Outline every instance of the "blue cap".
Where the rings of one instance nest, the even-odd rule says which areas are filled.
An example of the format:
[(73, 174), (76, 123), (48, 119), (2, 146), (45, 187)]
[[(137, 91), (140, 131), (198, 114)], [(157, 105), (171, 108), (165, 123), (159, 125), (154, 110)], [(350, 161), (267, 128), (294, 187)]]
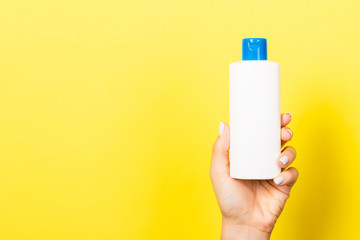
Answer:
[(242, 60), (267, 60), (267, 40), (264, 38), (244, 38), (242, 41)]

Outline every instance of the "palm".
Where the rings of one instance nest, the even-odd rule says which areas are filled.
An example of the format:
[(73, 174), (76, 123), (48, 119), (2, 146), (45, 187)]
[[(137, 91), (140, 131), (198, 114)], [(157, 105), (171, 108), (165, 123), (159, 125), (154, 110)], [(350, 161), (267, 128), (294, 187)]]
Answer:
[(271, 181), (267, 180), (242, 180), (234, 179), (230, 177), (226, 177), (222, 186), (219, 186), (219, 198), (222, 198), (219, 203), (224, 216), (235, 219), (239, 222), (241, 222), (252, 225), (259, 225), (268, 227), (272, 229), (272, 228), (280, 214), (289, 195), (290, 188), (287, 186), (278, 187), (273, 185)]

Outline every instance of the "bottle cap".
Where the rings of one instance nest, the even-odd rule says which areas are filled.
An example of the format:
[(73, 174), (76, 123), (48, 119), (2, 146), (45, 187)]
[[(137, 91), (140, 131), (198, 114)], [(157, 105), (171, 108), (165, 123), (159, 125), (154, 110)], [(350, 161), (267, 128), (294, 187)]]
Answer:
[(242, 41), (242, 60), (267, 60), (267, 40), (264, 38), (244, 38)]

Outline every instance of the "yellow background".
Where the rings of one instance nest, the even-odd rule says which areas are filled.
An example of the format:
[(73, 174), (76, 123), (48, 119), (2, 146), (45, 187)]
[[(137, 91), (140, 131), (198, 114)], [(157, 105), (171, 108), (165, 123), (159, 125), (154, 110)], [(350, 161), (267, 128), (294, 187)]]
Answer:
[(221, 218), (209, 179), (209, 167), (212, 144), (217, 135), (219, 122), (229, 120), (228, 87), (228, 64), (241, 59), (241, 39), (245, 37), (268, 37), (268, 59), (281, 63), (282, 111), (290, 111), (293, 115), (291, 126), (294, 132), (293, 146), (299, 151), (295, 166), (300, 170), (300, 178), (284, 211), (273, 233), (273, 239), (285, 240), (324, 239), (357, 239), (360, 195), (359, 167), (360, 131), (360, 26), (359, 1), (234, 1), (165, 1), (88, 1), (2, 0), (0, 11), (0, 239), (56, 240), (63, 239), (219, 239)]

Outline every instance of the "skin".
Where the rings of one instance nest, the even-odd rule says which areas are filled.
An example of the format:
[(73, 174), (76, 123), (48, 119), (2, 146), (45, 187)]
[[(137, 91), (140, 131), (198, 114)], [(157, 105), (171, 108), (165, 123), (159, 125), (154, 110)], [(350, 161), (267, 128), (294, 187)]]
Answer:
[[(211, 179), (216, 196), (222, 215), (222, 223), (221, 240), (235, 239), (264, 240), (269, 239), (276, 222), (282, 211), (286, 202), (290, 195), (290, 192), (298, 177), (298, 172), (294, 167), (289, 167), (296, 157), (296, 153), (295, 149), (289, 146), (284, 148), (277, 160), (278, 165), (282, 168), (282, 172), (273, 180), (243, 180), (230, 178), (229, 160), (230, 134), (229, 127), (226, 123), (222, 129), (220, 123), (219, 134), (214, 144), (210, 172)], [(283, 147), (292, 137), (292, 133), (290, 129), (286, 127), (291, 122), (291, 113), (286, 113), (281, 115), (281, 138)], [(279, 159), (286, 155), (289, 161), (284, 165)], [(283, 182), (276, 184), (275, 179), (281, 180), (283, 178)]]

